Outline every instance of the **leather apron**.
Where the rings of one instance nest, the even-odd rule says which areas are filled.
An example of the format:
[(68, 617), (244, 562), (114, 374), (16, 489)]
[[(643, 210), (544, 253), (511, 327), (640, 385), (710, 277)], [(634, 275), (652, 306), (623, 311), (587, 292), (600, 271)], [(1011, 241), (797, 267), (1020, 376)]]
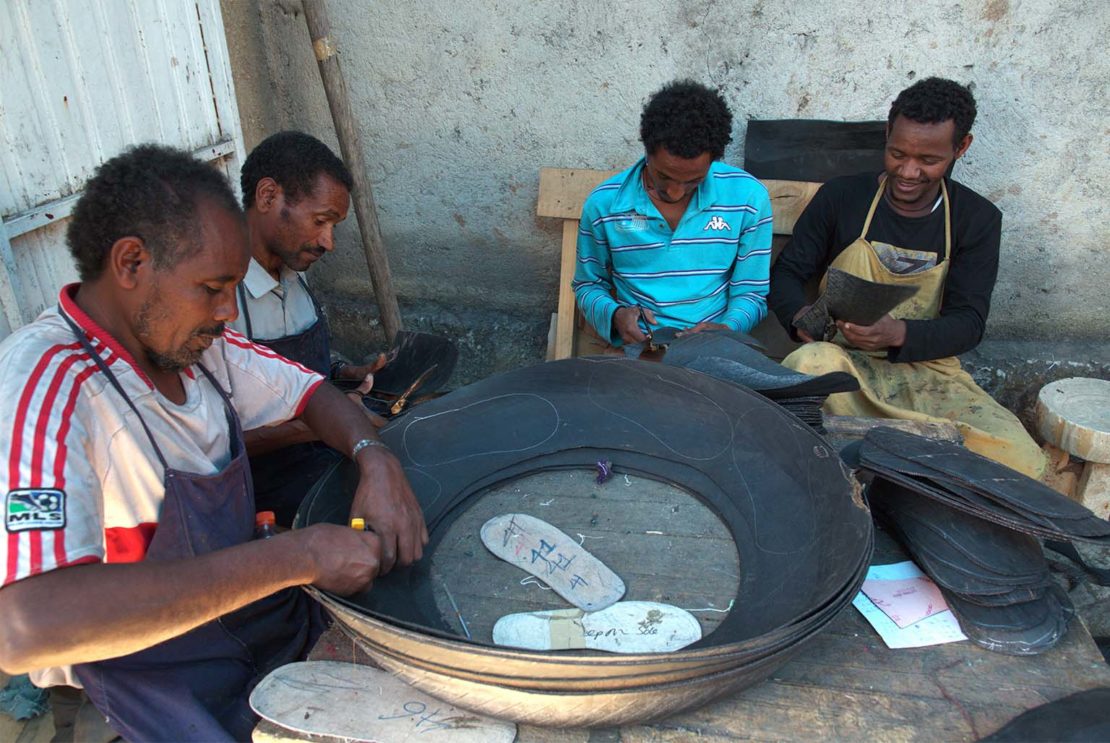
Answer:
[[(843, 370), (856, 376), (862, 386), (859, 392), (831, 394), (824, 407), (826, 414), (954, 423), (963, 435), (967, 448), (1035, 478), (1041, 477), (1045, 457), (1015, 415), (1000, 405), (971, 379), (955, 356), (918, 362), (890, 363), (885, 352), (866, 352), (850, 347), (839, 332), (832, 343), (808, 343), (790, 354), (782, 364), (811, 375)], [(917, 286), (918, 292), (890, 312), (893, 318), (907, 320), (927, 320), (939, 318), (952, 246), (951, 205), (945, 181), (940, 182), (945, 220), (945, 248), (936, 265), (915, 273), (899, 274), (886, 267), (875, 246), (866, 237), (887, 183), (883, 176), (858, 238), (842, 251), (829, 265), (867, 280), (888, 284)], [(898, 246), (883, 246), (884, 252), (917, 257), (920, 251)]]
[[(270, 510), (275, 512), (277, 524), (284, 526), (291, 525), (300, 504), (307, 492), (340, 456), (321, 442), (307, 442), (286, 447), (250, 458), (250, 467), (255, 489), (255, 497), (258, 510)], [(300, 333), (273, 339), (260, 339), (254, 337), (245, 291), (242, 282), (237, 287), (248, 339), (327, 377), (330, 369), (330, 349), (329, 330), (325, 315), (303, 277), (298, 274), (298, 279), (311, 300), (317, 319), (310, 327)]]
[[(249, 692), (269, 672), (279, 666), (305, 658), (326, 626), (321, 608), (301, 590), (285, 589), (165, 642), (127, 656), (75, 666), (73, 670), (94, 705), (127, 741), (216, 741), (249, 740), (257, 718), (248, 705)], [(223, 470), (209, 476), (172, 469), (138, 409), (76, 324), (62, 313), (82, 345), (137, 417), (163, 469), (165, 494), (156, 528), (144, 560), (182, 560), (246, 542), (253, 537), (255, 507), (239, 419), (227, 395), (204, 365), (196, 364), (223, 399), (231, 440), (231, 460)]]

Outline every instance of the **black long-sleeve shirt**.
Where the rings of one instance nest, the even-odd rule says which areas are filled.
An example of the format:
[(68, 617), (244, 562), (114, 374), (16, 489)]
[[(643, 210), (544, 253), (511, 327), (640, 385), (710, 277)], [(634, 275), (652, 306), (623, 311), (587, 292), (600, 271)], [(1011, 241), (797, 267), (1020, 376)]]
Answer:
[[(904, 346), (888, 351), (888, 361), (909, 362), (942, 358), (972, 350), (982, 339), (998, 268), (1002, 214), (990, 201), (960, 183), (946, 179), (951, 206), (952, 228), (952, 256), (943, 256), (945, 243), (943, 204), (924, 217), (907, 217), (897, 214), (885, 199), (881, 199), (867, 235), (869, 240), (938, 254), (938, 262), (950, 260), (938, 319), (908, 321)], [(877, 174), (869, 173), (833, 179), (821, 187), (796, 223), (791, 240), (772, 268), (768, 304), (788, 330), (797, 311), (807, 303), (804, 287), (809, 278), (822, 276), (835, 258), (860, 235), (869, 207), (878, 187)]]

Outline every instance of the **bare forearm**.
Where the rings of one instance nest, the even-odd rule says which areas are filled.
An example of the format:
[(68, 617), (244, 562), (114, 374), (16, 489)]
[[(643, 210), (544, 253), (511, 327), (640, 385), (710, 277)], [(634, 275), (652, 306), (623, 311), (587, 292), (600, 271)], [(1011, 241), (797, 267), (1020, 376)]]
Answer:
[(181, 634), (283, 588), (313, 581), (313, 563), (305, 557), (289, 534), (270, 539), (252, 542), (194, 558), (167, 562), (147, 561), (128, 564), (97, 564), (65, 568), (9, 585), (0, 592), (0, 662), (5, 671), (18, 674), (32, 669), (92, 661), (129, 654)]
[(310, 400), (301, 418), (329, 445), (348, 456), (353, 456), (360, 472), (359, 485), (353, 497), (350, 518), (363, 518), (381, 540), (381, 573), (388, 573), (396, 564), (409, 565), (419, 559), (428, 536), (422, 513), (398, 459), (385, 446), (364, 446), (354, 457), (354, 446), (362, 439), (379, 440), (375, 428), (358, 403), (352, 402), (335, 389), (321, 387)]
[(357, 442), (362, 439), (378, 439), (376, 430), (360, 407), (330, 385), (321, 385), (313, 395), (301, 416), (301, 420), (327, 445), (348, 456)]
[(297, 444), (314, 441), (319, 437), (305, 424), (295, 419), (275, 426), (249, 430), (244, 432), (244, 440), (249, 456), (256, 456)]

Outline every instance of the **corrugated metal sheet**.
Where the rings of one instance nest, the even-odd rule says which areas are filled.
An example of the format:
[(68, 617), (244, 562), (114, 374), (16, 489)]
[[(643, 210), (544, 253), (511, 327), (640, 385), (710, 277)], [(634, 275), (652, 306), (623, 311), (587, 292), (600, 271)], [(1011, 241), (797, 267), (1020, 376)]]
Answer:
[(156, 142), (186, 149), (217, 162), (235, 183), (243, 148), (218, 0), (6, 0), (0, 4), (0, 170), (0, 338), (54, 303), (60, 286), (76, 278), (64, 242), (65, 223), (82, 186), (100, 163), (135, 143)]

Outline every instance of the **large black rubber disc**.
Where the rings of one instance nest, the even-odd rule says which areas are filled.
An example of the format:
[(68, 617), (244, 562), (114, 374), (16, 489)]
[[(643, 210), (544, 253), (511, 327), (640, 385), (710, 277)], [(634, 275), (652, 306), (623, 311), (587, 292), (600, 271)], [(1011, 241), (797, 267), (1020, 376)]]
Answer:
[[(832, 620), (853, 598), (867, 570), (873, 542), (871, 517), (850, 474), (830, 445), (790, 414), (751, 390), (685, 369), (615, 357), (553, 362), (498, 375), (426, 403), (383, 429), (382, 436), (398, 456), (425, 514), (431, 539), (420, 564), (379, 578), (371, 591), (351, 597), (321, 596), (332, 611), (378, 661), (417, 686), (467, 707), (524, 721), (577, 726), (618, 723), (662, 717), (763, 678)], [(441, 615), (434, 598), (429, 564), (449, 526), (488, 489), (537, 472), (569, 468), (593, 470), (598, 460), (609, 459), (614, 470), (666, 482), (691, 494), (715, 512), (735, 543), (741, 565), (734, 607), (713, 632), (698, 643), (675, 653), (617, 657), (582, 651), (546, 652), (505, 649), (462, 637)], [(346, 523), (358, 472), (347, 463), (323, 478), (302, 506), (296, 524)], [(696, 581), (708, 565), (688, 563), (689, 581)]]

